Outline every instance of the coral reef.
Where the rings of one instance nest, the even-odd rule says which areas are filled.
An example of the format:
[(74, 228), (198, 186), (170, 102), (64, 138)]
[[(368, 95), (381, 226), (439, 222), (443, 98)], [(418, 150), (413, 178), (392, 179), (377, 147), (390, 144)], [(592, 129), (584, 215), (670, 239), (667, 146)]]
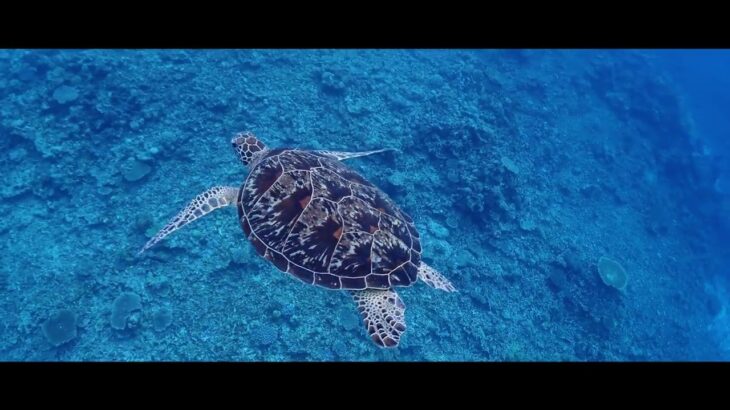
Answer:
[(53, 96), (54, 100), (60, 104), (65, 104), (75, 100), (79, 97), (77, 88), (66, 86), (65, 85), (58, 88), (53, 92)]
[(252, 329), (250, 336), (252, 341), (254, 345), (263, 346), (268, 346), (272, 344), (277, 341), (278, 335), (278, 330), (273, 326), (269, 324), (259, 324)]
[[(344, 361), (655, 360), (715, 360), (723, 354), (707, 328), (726, 338), (726, 300), (709, 300), (703, 283), (728, 265), (699, 255), (716, 254), (728, 208), (724, 181), (697, 140), (679, 91), (639, 51), (453, 50), (0, 50), (0, 198), (0, 317), (0, 360), (99, 360)], [(421, 235), (424, 260), (450, 278), (460, 292), (447, 295), (420, 284), (398, 291), (407, 307), (408, 329), (396, 351), (378, 349), (369, 341), (349, 294), (309, 287), (280, 272), (256, 254), (241, 232), (235, 209), (221, 209), (174, 234), (142, 257), (134, 255), (147, 240), (194, 196), (215, 185), (240, 185), (247, 175), (229, 147), (232, 134), (250, 129), (270, 146), (341, 150), (393, 148), (398, 151), (347, 161), (350, 165), (388, 193), (414, 220)], [(619, 255), (631, 282), (621, 293), (605, 285), (594, 266), (601, 255)], [(63, 325), (64, 335), (48, 337), (38, 324), (56, 323), (58, 306), (65, 308), (62, 320), (78, 315), (78, 326)]]
[(134, 312), (141, 310), (142, 307), (140, 298), (136, 293), (126, 292), (116, 298), (113, 303), (111, 313), (111, 317), (110, 321), (112, 328), (119, 330), (123, 330), (127, 328), (135, 328), (138, 320), (133, 317)]
[(50, 343), (55, 346), (59, 346), (72, 340), (77, 337), (77, 322), (76, 315), (72, 312), (68, 310), (62, 310), (55, 313), (43, 323), (42, 327), (43, 333), (48, 341)]
[(624, 290), (628, 281), (628, 277), (624, 269), (620, 263), (606, 256), (602, 256), (598, 261), (597, 268), (601, 278), (606, 285), (619, 290)]
[(155, 311), (152, 316), (152, 325), (155, 331), (160, 332), (164, 331), (172, 322), (172, 311), (168, 308), (163, 307)]

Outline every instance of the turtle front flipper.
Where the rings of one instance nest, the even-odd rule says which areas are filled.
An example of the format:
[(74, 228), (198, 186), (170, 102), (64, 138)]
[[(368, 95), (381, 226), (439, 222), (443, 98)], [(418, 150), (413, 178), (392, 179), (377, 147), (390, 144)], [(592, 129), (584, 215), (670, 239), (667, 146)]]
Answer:
[(228, 206), (236, 202), (239, 189), (235, 187), (228, 187), (216, 186), (199, 195), (193, 200), (150, 240), (145, 245), (138, 253), (138, 256), (173, 232), (181, 228), (187, 224), (209, 213), (216, 209)]
[(401, 335), (405, 332), (406, 328), (405, 319), (405, 306), (397, 293), (391, 289), (380, 290), (376, 289), (368, 289), (364, 290), (351, 292), (354, 300), (357, 304), (357, 308), (363, 319), (369, 336), (379, 347), (396, 347), (399, 343)]
[(351, 152), (331, 151), (323, 150), (313, 151), (317, 154), (328, 156), (336, 159), (342, 161), (347, 159), (365, 156), (390, 151), (397, 151), (391, 148), (385, 148), (387, 149), (382, 149), (370, 151), (355, 152)]
[(440, 273), (433, 268), (423, 262), (422, 261), (418, 267), (418, 278), (430, 286), (434, 288), (442, 290), (448, 292), (457, 292), (456, 288), (451, 284), (451, 282)]

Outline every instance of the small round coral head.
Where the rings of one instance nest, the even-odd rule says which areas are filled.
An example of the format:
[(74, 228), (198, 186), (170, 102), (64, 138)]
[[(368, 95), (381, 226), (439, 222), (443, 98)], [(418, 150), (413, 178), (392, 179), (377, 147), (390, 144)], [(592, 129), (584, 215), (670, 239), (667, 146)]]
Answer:
[(75, 314), (69, 310), (64, 309), (54, 314), (42, 324), (42, 331), (47, 339), (53, 346), (58, 347), (72, 340), (77, 337), (77, 319)]
[(598, 266), (598, 272), (602, 280), (606, 285), (614, 288), (624, 293), (627, 283), (628, 277), (626, 272), (620, 263), (606, 256), (599, 257)]

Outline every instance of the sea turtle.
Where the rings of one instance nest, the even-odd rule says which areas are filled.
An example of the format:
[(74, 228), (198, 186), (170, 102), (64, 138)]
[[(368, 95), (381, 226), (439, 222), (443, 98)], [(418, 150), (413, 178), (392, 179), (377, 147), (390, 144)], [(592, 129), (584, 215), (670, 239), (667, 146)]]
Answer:
[(422, 261), (419, 235), (410, 217), (396, 206), (387, 195), (341, 161), (382, 152), (388, 149), (360, 152), (319, 151), (295, 149), (268, 149), (252, 132), (242, 132), (230, 140), (239, 160), (251, 170), (241, 187), (216, 186), (197, 196), (142, 248), (140, 254), (176, 230), (216, 209), (235, 204), (238, 210), (239, 223), (258, 254), (270, 261), (279, 269), (304, 282), (329, 289), (347, 290), (351, 293), (371, 339), (380, 347), (396, 347), (406, 329), (403, 303), (394, 288), (400, 286), (410, 286), (419, 279), (431, 286), (449, 292), (455, 291), (454, 286), (442, 275)]

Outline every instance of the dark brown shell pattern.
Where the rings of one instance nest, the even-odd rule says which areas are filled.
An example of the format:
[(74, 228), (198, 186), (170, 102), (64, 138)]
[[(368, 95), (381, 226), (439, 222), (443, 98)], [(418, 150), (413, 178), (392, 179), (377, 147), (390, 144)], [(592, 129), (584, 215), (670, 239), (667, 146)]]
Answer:
[(411, 218), (399, 209), (387, 195), (354, 171), (335, 159), (307, 151), (280, 149), (269, 152), (251, 171), (240, 191), (237, 205), (241, 226), (257, 252), (280, 269), (307, 283), (331, 289), (360, 290), (370, 288), (385, 289), (397, 286), (408, 286), (416, 281), (421, 249), (419, 237)]

